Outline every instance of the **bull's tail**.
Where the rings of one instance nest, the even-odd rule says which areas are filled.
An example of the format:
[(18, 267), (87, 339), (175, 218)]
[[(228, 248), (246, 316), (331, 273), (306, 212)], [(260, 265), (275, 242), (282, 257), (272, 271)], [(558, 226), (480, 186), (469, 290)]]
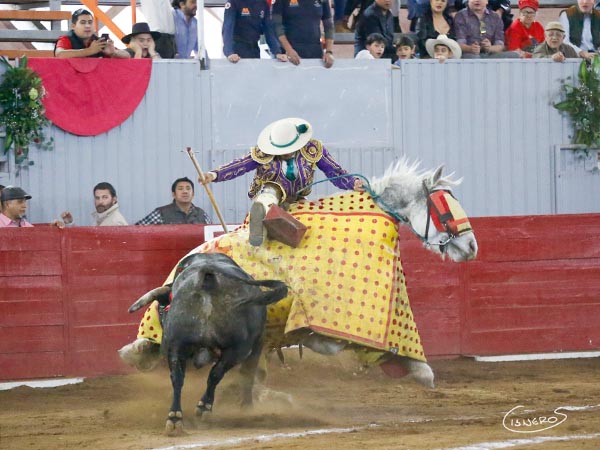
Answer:
[(268, 289), (265, 291), (261, 290), (260, 294), (242, 300), (241, 304), (268, 305), (276, 302), (284, 298), (288, 295), (288, 287), (284, 282), (276, 280), (260, 280), (262, 281), (253, 280), (246, 283)]
[(167, 286), (163, 286), (154, 289), (148, 292), (141, 297), (135, 302), (131, 306), (128, 311), (130, 313), (136, 311), (150, 303), (155, 300), (159, 300), (160, 301), (162, 297), (170, 295), (171, 289), (171, 285)]
[(249, 305), (247, 304), (261, 305), (265, 306), (278, 301), (286, 297), (288, 292), (288, 287), (284, 282), (277, 280), (255, 280), (234, 262), (234, 264), (216, 264), (209, 270), (204, 271), (204, 283), (210, 284), (207, 279), (210, 273), (219, 273), (233, 279), (238, 280), (248, 285), (256, 286), (260, 288), (266, 288), (266, 290), (259, 290), (256, 295), (249, 296), (239, 299), (238, 306)]

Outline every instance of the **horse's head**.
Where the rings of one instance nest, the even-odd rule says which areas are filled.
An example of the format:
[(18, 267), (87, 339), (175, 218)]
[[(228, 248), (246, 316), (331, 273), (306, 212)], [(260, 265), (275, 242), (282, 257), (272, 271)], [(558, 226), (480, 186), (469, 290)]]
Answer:
[(390, 167), (382, 178), (372, 180), (371, 186), (380, 207), (407, 226), (423, 241), (425, 247), (443, 256), (447, 255), (454, 261), (472, 260), (476, 257), (478, 248), (476, 240), (468, 218), (460, 204), (451, 193), (451, 188), (460, 184), (461, 180), (454, 181), (447, 177), (442, 177), (442, 166), (433, 172), (418, 172), (418, 163), (410, 165), (404, 159)]

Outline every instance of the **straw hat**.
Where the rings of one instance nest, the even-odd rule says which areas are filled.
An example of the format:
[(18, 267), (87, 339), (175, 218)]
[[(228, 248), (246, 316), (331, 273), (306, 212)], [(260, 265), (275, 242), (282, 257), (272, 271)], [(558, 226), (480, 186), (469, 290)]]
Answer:
[(434, 49), (436, 45), (443, 45), (449, 48), (452, 52), (452, 59), (460, 59), (462, 55), (462, 50), (457, 42), (447, 37), (446, 35), (441, 34), (435, 39), (428, 39), (426, 42), (426, 49), (430, 57), (434, 59)]

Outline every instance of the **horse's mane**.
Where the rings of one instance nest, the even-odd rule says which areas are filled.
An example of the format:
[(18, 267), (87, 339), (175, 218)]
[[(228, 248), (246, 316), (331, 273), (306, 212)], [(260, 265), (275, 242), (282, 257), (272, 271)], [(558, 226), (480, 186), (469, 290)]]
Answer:
[[(421, 190), (423, 179), (431, 178), (435, 172), (434, 170), (420, 170), (420, 161), (416, 160), (410, 162), (407, 157), (403, 157), (396, 162), (391, 164), (382, 176), (373, 178), (370, 182), (371, 188), (375, 194), (380, 195), (388, 188), (400, 185), (408, 188), (413, 187)], [(462, 178), (457, 180), (452, 179), (454, 172), (447, 176), (441, 177), (433, 187), (450, 189), (455, 186), (457, 186), (462, 182)]]

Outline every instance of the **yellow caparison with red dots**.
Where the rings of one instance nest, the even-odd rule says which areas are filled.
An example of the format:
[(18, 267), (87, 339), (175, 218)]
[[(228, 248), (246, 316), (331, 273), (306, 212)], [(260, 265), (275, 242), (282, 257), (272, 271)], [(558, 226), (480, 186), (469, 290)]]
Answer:
[[(259, 247), (249, 246), (247, 224), (230, 233), (211, 240), (194, 249), (191, 253), (223, 253), (234, 259), (242, 268), (256, 279), (278, 279), (288, 283), (289, 293), (286, 298), (268, 307), (265, 346), (271, 348), (294, 344), (294, 332), (307, 328), (324, 335), (344, 340), (378, 351), (388, 351), (422, 361), (426, 360), (407, 294), (401, 262), (396, 221), (382, 211), (367, 193), (350, 192), (312, 202), (306, 201), (293, 204), (288, 212), (308, 227), (299, 247), (293, 248), (273, 240), (267, 240)], [(174, 270), (165, 282), (172, 282)]]

